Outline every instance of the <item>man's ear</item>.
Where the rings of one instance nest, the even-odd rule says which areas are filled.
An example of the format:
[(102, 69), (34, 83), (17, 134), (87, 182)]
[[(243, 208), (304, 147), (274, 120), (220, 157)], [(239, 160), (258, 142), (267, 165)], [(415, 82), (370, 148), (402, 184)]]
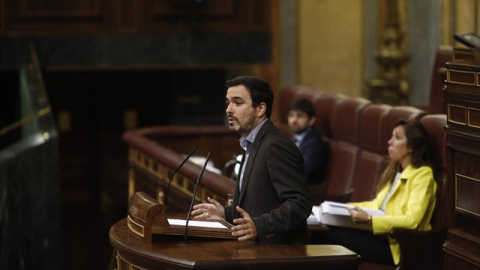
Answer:
[(257, 117), (260, 117), (265, 115), (266, 113), (267, 106), (265, 102), (261, 102), (257, 107)]
[(309, 126), (313, 126), (314, 125), (316, 121), (316, 117), (314, 116), (312, 116), (309, 121)]

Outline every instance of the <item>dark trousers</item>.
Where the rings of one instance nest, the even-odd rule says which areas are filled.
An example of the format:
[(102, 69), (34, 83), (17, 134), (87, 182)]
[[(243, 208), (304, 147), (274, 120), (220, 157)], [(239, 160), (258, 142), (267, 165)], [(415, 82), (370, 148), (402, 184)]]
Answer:
[(340, 227), (329, 226), (329, 231), (315, 231), (312, 235), (311, 240), (312, 244), (334, 244), (343, 246), (353, 251), (361, 256), (364, 261), (389, 265), (393, 265), (393, 260), (389, 246), (388, 237), (385, 235), (374, 235), (371, 231), (367, 231)]

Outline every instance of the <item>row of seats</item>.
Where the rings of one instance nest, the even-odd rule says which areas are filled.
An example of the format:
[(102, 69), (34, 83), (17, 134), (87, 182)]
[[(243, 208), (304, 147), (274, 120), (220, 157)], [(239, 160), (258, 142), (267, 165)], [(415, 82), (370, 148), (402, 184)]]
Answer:
[[(446, 114), (430, 114), (418, 108), (409, 106), (392, 106), (384, 104), (374, 104), (367, 99), (349, 97), (339, 94), (332, 94), (313, 90), (303, 86), (293, 85), (283, 89), (280, 96), (280, 127), (288, 133), (287, 116), (290, 104), (297, 98), (307, 98), (313, 103), (316, 110), (316, 122), (315, 126), (329, 146), (328, 163), (323, 183), (310, 186), (314, 204), (318, 204), (326, 199), (341, 201), (362, 201), (374, 198), (377, 183), (388, 162), (388, 147), (387, 143), (390, 138), (393, 127), (398, 120), (418, 120), (423, 124), (430, 136), (434, 153), (438, 184), (437, 205), (432, 221), (433, 229), (441, 231), (439, 237), (435, 238), (439, 243), (432, 250), (438, 253), (441, 260), (441, 244), (444, 237), (443, 233), (446, 227), (445, 193), (446, 167), (445, 158), (446, 136), (445, 132), (446, 120)], [(402, 258), (410, 258), (404, 252), (417, 252), (413, 249), (402, 247)], [(412, 256), (418, 256), (425, 253), (419, 253)], [(416, 268), (400, 268), (404, 269), (418, 269)]]
[(444, 148), (446, 116), (442, 114), (428, 114), (418, 108), (407, 106), (392, 106), (384, 104), (372, 104), (369, 100), (362, 98), (354, 98), (339, 94), (331, 94), (320, 91), (315, 91), (303, 86), (288, 86), (282, 92), (280, 98), (280, 127), (287, 132), (287, 117), (289, 105), (297, 98), (307, 98), (314, 104), (316, 111), (316, 121), (315, 126), (329, 146), (329, 162), (325, 177), (328, 186), (325, 193), (332, 195), (345, 193), (352, 189), (351, 197), (352, 201), (368, 200), (374, 197), (374, 186), (387, 164), (388, 150), (387, 142), (391, 136), (391, 132), (394, 125), (400, 119), (408, 120), (413, 119), (428, 123), (427, 128), (440, 130), (428, 130), (431, 134), (433, 143), (438, 141), (439, 145), (433, 145), (437, 159), (437, 164), (443, 172), (445, 164)]

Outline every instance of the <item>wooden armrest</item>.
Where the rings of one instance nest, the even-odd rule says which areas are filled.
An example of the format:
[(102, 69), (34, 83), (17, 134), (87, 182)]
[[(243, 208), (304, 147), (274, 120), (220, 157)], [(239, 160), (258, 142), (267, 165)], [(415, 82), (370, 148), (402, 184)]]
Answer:
[(319, 205), (324, 201), (330, 201), (346, 203), (349, 202), (352, 195), (354, 189), (352, 188), (345, 192), (340, 194), (324, 194), (325, 187), (326, 187), (325, 183), (319, 183), (321, 184), (309, 185), (309, 186), (311, 193), (312, 199), (312, 203), (315, 205)]
[(442, 229), (427, 231), (420, 231), (401, 229), (395, 229), (390, 232), (390, 237), (397, 239), (400, 245), (401, 253), (401, 259), (398, 270), (407, 269), (443, 269), (443, 244), (446, 238), (447, 230), (446, 228)]
[(353, 187), (345, 192), (340, 194), (328, 194), (325, 196), (325, 200), (345, 203), (349, 202), (354, 190)]

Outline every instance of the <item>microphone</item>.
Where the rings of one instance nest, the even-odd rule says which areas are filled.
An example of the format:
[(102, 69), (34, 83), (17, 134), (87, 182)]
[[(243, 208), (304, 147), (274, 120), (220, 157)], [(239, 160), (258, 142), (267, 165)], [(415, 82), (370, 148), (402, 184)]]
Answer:
[(170, 188), (170, 186), (174, 176), (180, 169), (184, 164), (191, 156), (196, 150), (196, 148), (193, 148), (189, 154), (187, 156), (179, 165), (173, 173), (170, 178), (168, 184), (167, 188), (165, 192), (165, 199), (164, 201), (165, 209), (168, 209), (166, 208), (168, 201), (168, 195)]
[(192, 199), (188, 214), (187, 215), (185, 227), (184, 239), (183, 243), (186, 244), (188, 244), (188, 225), (193, 207), (197, 191), (198, 186), (202, 177), (207, 164), (210, 157), (210, 152), (208, 152), (205, 163), (204, 164), (200, 174), (199, 175), (197, 181), (195, 185)]

